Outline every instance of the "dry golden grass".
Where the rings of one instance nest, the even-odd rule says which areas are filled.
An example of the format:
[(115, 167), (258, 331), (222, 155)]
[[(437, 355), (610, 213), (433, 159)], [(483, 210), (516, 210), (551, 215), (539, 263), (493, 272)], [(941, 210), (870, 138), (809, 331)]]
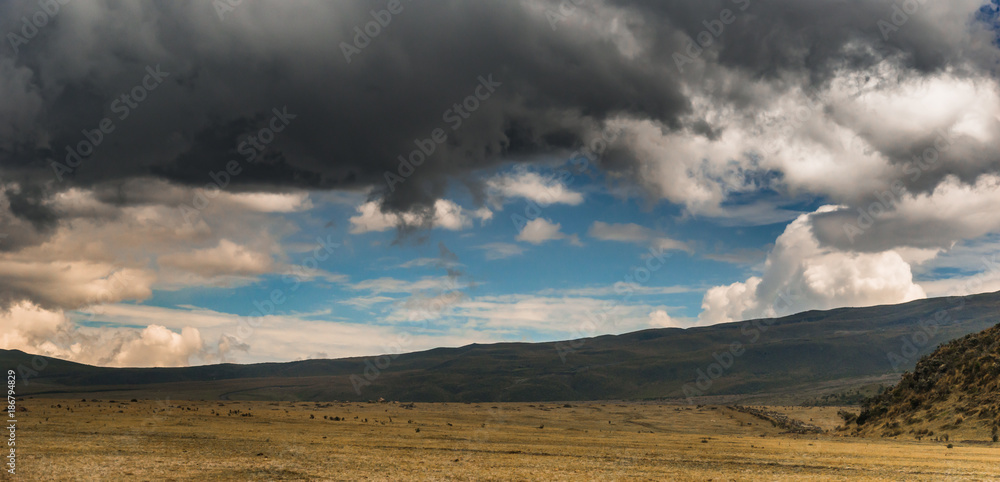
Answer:
[(853, 430), (864, 436), (891, 436), (896, 439), (930, 440), (939, 441), (971, 441), (986, 442), (992, 440), (994, 420), (1000, 420), (1000, 416), (991, 413), (986, 417), (978, 417), (976, 411), (967, 411), (968, 401), (959, 399), (967, 397), (955, 394), (944, 400), (940, 400), (926, 406), (905, 411), (892, 419), (882, 418), (866, 423), (864, 427), (851, 426)]
[[(24, 480), (652, 480), (923, 480), (1000, 480), (1000, 446), (957, 446), (951, 450), (939, 443), (782, 434), (768, 422), (725, 408), (603, 402), (565, 405), (549, 403), (417, 404), (411, 409), (402, 404), (334, 403), (141, 401), (133, 403), (36, 399), (19, 402), (30, 410), (20, 415), (18, 475)], [(836, 408), (810, 409), (804, 414), (819, 421), (836, 417)]]
[(838, 410), (844, 410), (856, 413), (859, 411), (859, 407), (814, 407), (792, 406), (785, 406), (781, 407), (769, 407), (769, 410), (783, 413), (790, 417), (832, 432), (844, 424), (844, 420), (837, 414)]

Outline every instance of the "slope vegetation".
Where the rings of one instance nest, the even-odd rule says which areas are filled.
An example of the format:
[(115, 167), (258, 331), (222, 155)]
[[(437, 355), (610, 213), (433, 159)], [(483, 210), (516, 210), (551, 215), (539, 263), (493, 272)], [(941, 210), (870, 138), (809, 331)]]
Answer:
[(888, 436), (908, 436), (918, 439), (928, 438), (943, 441), (976, 440), (997, 442), (1000, 437), (1000, 342), (1000, 324), (982, 332), (968, 335), (944, 345), (919, 361), (913, 371), (905, 374), (897, 385), (890, 390), (867, 401), (856, 421), (854, 429), (858, 434)]

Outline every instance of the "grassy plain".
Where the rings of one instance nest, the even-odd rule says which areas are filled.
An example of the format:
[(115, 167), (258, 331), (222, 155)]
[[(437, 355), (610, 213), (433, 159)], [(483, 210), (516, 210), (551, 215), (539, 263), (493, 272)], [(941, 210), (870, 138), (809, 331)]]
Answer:
[[(1000, 480), (1000, 444), (946, 446), (942, 443), (844, 437), (833, 433), (813, 435), (786, 434), (763, 419), (722, 407), (603, 402), (462, 404), (336, 403), (143, 400), (138, 401), (29, 399), (18, 403), (29, 410), (18, 414), (18, 478), (24, 480), (663, 480), (961, 480)], [(825, 428), (835, 427), (837, 406), (805, 409), (791, 408), (784, 412)]]

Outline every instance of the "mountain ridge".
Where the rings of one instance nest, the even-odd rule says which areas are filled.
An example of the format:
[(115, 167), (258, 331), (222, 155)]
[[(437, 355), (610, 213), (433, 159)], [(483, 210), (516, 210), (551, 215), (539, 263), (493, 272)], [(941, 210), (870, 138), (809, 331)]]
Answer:
[[(43, 357), (46, 367), (29, 375), (20, 393), (31, 396), (65, 396), (69, 394), (132, 393), (138, 396), (165, 394), (175, 398), (223, 398), (315, 400), (362, 400), (382, 398), (410, 401), (525, 401), (623, 399), (694, 399), (705, 396), (739, 397), (772, 392), (792, 392), (799, 386), (823, 384), (848, 387), (863, 381), (896, 378), (939, 344), (993, 326), (1000, 311), (1000, 292), (963, 297), (933, 298), (896, 305), (809, 311), (776, 319), (751, 320), (704, 327), (651, 329), (618, 335), (606, 335), (561, 342), (477, 344), (394, 355), (250, 364), (223, 364), (176, 368), (103, 368)], [(22, 352), (0, 351), (0, 367), (30, 367), (39, 358)]]

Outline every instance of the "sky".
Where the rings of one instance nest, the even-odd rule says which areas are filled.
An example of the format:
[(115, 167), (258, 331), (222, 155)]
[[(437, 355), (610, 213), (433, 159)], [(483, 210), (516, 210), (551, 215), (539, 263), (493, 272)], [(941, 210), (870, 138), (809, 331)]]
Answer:
[(0, 347), (104, 366), (178, 366), (364, 356), (479, 343), (555, 341), (657, 328), (688, 328), (820, 309), (900, 303), (923, 298), (1000, 290), (1000, 1), (592, 0), (375, 1), (371, 2), (261, 1), (0, 0), (0, 334)]

